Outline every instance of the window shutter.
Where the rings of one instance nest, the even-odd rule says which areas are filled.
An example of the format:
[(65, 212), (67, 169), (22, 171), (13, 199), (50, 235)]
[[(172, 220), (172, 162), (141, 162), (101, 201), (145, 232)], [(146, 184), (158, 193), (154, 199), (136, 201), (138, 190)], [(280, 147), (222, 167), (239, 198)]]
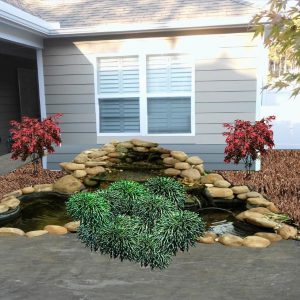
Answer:
[(112, 133), (135, 132), (139, 132), (140, 127), (139, 118), (139, 98), (122, 98), (118, 99), (99, 99), (100, 113), (100, 131), (103, 133)]
[(147, 58), (147, 93), (161, 93), (184, 92), (191, 92), (191, 77), (192, 71), (190, 58), (185, 55), (176, 54), (172, 55), (149, 55)]
[(99, 58), (98, 61), (98, 94), (115, 94), (138, 93), (139, 91), (139, 65), (137, 56), (127, 56), (125, 57)]
[(191, 97), (162, 98), (158, 97), (156, 98), (148, 98), (148, 132), (153, 134), (156, 133), (191, 133)]

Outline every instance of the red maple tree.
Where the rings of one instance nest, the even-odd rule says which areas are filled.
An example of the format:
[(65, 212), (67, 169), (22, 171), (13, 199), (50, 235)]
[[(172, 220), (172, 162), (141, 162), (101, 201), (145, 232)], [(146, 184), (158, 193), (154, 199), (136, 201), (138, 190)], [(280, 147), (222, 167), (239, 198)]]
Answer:
[(53, 144), (60, 145), (61, 141), (61, 133), (60, 128), (57, 121), (63, 114), (57, 114), (50, 116), (41, 121), (36, 118), (31, 118), (23, 115), (20, 122), (14, 120), (10, 121), (11, 128), (10, 132), (12, 136), (12, 146), (11, 150), (12, 154), (11, 158), (14, 160), (21, 158), (24, 162), (29, 156), (31, 159), (34, 164), (34, 174), (38, 173), (37, 172), (37, 164), (40, 162), (46, 151), (53, 154), (54, 150)]
[(254, 161), (260, 156), (264, 156), (267, 152), (268, 149), (272, 149), (274, 147), (273, 132), (271, 129), (272, 125), (270, 124), (275, 118), (275, 116), (269, 116), (253, 123), (249, 121), (239, 120), (235, 120), (234, 124), (224, 123), (224, 127), (228, 129), (228, 131), (223, 133), (226, 138), (227, 145), (225, 149), (225, 155), (224, 162), (228, 163), (233, 162), (237, 164), (241, 161), (243, 161), (247, 172), (247, 176), (250, 176), (250, 171)]

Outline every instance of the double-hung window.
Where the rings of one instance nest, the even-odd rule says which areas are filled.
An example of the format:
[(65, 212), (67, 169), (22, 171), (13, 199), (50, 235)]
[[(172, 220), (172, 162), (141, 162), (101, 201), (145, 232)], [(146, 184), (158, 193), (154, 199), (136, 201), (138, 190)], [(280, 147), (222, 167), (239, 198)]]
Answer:
[(139, 134), (143, 135), (152, 134), (156, 135), (163, 134), (192, 134), (192, 119), (191, 115), (192, 107), (192, 64), (189, 56), (180, 54), (167, 54), (165, 55), (155, 55), (131, 56), (100, 58), (97, 59), (97, 83), (99, 110), (99, 127), (100, 134)]

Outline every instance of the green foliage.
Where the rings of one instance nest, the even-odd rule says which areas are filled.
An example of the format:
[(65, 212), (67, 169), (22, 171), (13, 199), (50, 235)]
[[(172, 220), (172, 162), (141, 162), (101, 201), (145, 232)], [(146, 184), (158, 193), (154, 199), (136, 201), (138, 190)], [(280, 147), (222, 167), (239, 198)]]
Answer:
[(170, 177), (153, 177), (146, 181), (145, 185), (148, 190), (156, 195), (162, 196), (172, 201), (179, 208), (183, 208), (184, 206), (185, 201), (186, 197), (186, 192), (184, 186), (181, 184), (176, 180)]
[(155, 224), (156, 221), (160, 219), (164, 215), (169, 214), (173, 211), (177, 210), (176, 206), (168, 199), (161, 196), (150, 194), (145, 196), (138, 199), (135, 203), (133, 207), (134, 214), (142, 220), (144, 224), (146, 224), (147, 228), (151, 230)]
[[(266, 88), (277, 89), (279, 90), (286, 87), (291, 86), (293, 89), (292, 96), (297, 96), (300, 92), (300, 49), (299, 45), (300, 35), (300, 1), (295, 2), (293, 6), (289, 5), (287, 0), (270, 0), (268, 10), (264, 10), (253, 17), (251, 23), (255, 31), (254, 37), (258, 36), (262, 36), (265, 34), (264, 44), (270, 51), (272, 55), (276, 54), (276, 59), (279, 60), (283, 59), (289, 65), (294, 67), (286, 69), (279, 78), (274, 78), (274, 81), (267, 85)], [(269, 23), (266, 28), (263, 23)]]
[(115, 215), (121, 214), (125, 214), (132, 215), (133, 211), (132, 210), (134, 203), (139, 199), (145, 196), (147, 192), (144, 187), (140, 184), (136, 182), (131, 181), (121, 180), (110, 185), (106, 193), (105, 197), (109, 202), (111, 206), (112, 213)]
[(110, 255), (110, 257), (115, 258), (119, 257), (121, 261), (125, 259), (132, 260), (137, 259), (136, 255), (137, 255), (136, 249), (137, 247), (139, 233), (143, 230), (143, 226), (139, 218), (123, 215), (117, 215), (111, 223), (105, 225), (97, 234), (96, 240), (99, 240), (98, 246), (101, 253)]
[(67, 211), (70, 216), (75, 220), (79, 221), (84, 225), (88, 225), (92, 227), (97, 225), (97, 224), (101, 225), (108, 222), (110, 218), (110, 209), (109, 204), (104, 197), (99, 194), (90, 193), (86, 192), (81, 192), (72, 195), (69, 199), (66, 204)]
[(196, 214), (192, 212), (186, 211), (182, 211), (178, 210), (167, 216), (163, 216), (157, 223), (153, 230), (153, 234), (159, 241), (161, 248), (171, 252), (171, 253), (176, 254), (178, 248), (182, 251), (188, 250), (190, 246), (195, 246), (195, 241), (198, 236), (202, 235), (205, 229), (205, 225), (201, 218)]
[[(190, 245), (194, 245), (196, 237), (203, 233), (204, 225), (201, 219), (197, 214), (179, 209), (178, 204), (182, 208), (185, 197), (184, 187), (167, 178), (157, 178), (147, 183), (148, 189), (139, 183), (128, 181), (120, 181), (113, 184), (106, 190), (99, 190), (93, 193), (76, 193), (67, 201), (67, 212), (76, 220), (80, 220), (81, 224), (78, 231), (78, 238), (93, 251), (98, 251), (103, 254), (109, 254), (112, 258), (127, 259), (131, 261), (139, 262), (141, 266), (162, 269), (169, 265), (172, 257), (179, 250), (188, 250)], [(151, 192), (156, 181), (161, 195)], [(163, 192), (163, 183), (165, 183), (167, 191)]]
[(172, 258), (172, 253), (167, 251), (166, 249), (162, 249), (158, 239), (161, 237), (155, 236), (149, 233), (142, 233), (139, 238), (139, 242), (137, 246), (138, 260), (143, 268), (148, 266), (152, 269), (158, 268), (163, 269), (169, 266)]

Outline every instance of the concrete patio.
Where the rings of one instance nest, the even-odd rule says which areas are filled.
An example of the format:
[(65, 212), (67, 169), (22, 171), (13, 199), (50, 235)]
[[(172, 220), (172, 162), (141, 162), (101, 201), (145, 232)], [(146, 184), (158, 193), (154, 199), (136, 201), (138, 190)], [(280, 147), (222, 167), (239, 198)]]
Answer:
[(77, 241), (76, 235), (71, 235), (64, 236), (44, 236), (32, 239), (23, 238), (5, 237), (0, 237), (0, 263), (1, 299), (9, 300), (14, 299), (51, 299), (59, 300), (94, 299), (117, 300), (122, 299), (191, 300), (196, 299), (211, 300), (220, 299), (291, 300), (299, 298), (300, 290), (299, 280), (300, 276), (300, 242), (292, 241), (282, 241), (272, 245), (266, 249), (230, 248), (219, 245), (199, 245), (187, 253), (181, 253), (176, 256), (168, 269), (164, 271), (153, 271), (141, 268), (136, 264), (125, 261), (113, 260), (106, 256), (91, 252)]

